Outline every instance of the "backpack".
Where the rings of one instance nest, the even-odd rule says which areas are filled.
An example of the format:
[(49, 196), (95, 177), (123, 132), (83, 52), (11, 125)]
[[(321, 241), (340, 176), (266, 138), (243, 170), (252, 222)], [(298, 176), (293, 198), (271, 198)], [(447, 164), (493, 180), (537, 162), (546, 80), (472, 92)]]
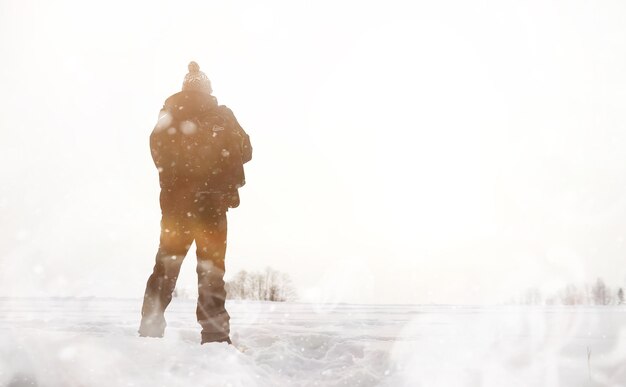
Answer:
[(152, 157), (159, 172), (161, 187), (170, 189), (180, 187), (187, 187), (197, 192), (227, 194), (238, 198), (237, 189), (245, 184), (242, 155), (243, 139), (236, 129), (233, 115), (228, 108), (209, 102), (199, 103), (198, 98), (212, 97), (205, 94), (199, 96), (189, 92), (182, 92), (168, 98), (150, 138)]

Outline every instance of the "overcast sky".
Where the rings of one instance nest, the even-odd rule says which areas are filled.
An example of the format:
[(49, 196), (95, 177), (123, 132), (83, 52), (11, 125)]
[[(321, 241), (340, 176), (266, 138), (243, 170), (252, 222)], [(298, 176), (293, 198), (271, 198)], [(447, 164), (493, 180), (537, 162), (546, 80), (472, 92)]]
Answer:
[[(626, 285), (626, 6), (623, 1), (414, 1), (400, 2), (210, 1), (152, 2), (16, 1), (0, 1), (0, 136), (0, 296), (40, 295), (141, 297), (157, 250), (159, 230), (158, 177), (150, 156), (148, 138), (165, 97), (179, 91), (190, 60), (196, 60), (212, 81), (215, 96), (234, 111), (255, 147), (252, 161), (246, 166), (247, 184), (241, 191), (242, 206), (229, 212), (228, 278), (240, 269), (260, 269), (268, 265), (291, 275), (304, 301), (379, 303), (496, 303), (534, 285), (547, 293), (569, 282), (584, 283), (603, 276), (611, 286)], [(195, 256), (189, 253), (182, 270), (181, 287), (195, 286)]]

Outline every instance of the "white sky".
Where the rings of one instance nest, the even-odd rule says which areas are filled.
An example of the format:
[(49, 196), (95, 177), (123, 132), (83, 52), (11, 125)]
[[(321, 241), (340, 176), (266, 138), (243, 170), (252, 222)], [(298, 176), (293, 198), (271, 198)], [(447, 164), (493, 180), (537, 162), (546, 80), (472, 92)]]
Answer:
[[(36, 2), (0, 1), (0, 105), (0, 165), (0, 295), (81, 295), (141, 297), (157, 249), (159, 228), (158, 177), (150, 157), (148, 138), (164, 99), (179, 90), (190, 59), (197, 61), (212, 81), (217, 99), (232, 108), (253, 141), (254, 157), (246, 169), (248, 185), (241, 190), (242, 206), (229, 213), (228, 276), (241, 269), (260, 269), (268, 265), (292, 275), (304, 300), (376, 303), (495, 303), (533, 285), (548, 292), (570, 281), (580, 283), (602, 276), (612, 286), (626, 286), (626, 3), (619, 1), (527, 1), (311, 2), (299, 1), (263, 2)], [(180, 284), (194, 286), (195, 256), (188, 254)]]

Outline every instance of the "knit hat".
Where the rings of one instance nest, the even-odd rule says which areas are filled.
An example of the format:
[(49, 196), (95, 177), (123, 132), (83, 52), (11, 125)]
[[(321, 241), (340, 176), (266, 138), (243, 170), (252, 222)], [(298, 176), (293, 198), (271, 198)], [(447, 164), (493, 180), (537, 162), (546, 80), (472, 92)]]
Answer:
[(200, 67), (195, 61), (191, 61), (188, 66), (189, 73), (185, 75), (182, 90), (185, 91), (193, 90), (200, 91), (210, 94), (212, 93), (212, 89), (210, 81), (206, 75), (200, 71)]

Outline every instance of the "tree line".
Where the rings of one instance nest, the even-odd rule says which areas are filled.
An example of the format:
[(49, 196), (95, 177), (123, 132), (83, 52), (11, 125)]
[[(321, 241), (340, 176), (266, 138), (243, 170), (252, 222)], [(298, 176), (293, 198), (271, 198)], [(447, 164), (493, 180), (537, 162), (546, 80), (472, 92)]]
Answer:
[(537, 288), (532, 288), (523, 293), (515, 302), (528, 305), (620, 305), (625, 304), (625, 296), (623, 287), (616, 288), (612, 288), (605, 283), (600, 277), (594, 283), (581, 285), (569, 284), (555, 292), (545, 295)]
[(275, 270), (267, 266), (264, 271), (251, 271), (241, 270), (234, 276), (232, 280), (226, 282), (227, 299), (233, 299), (275, 301), (282, 302), (295, 300), (297, 297), (296, 291), (291, 280), (287, 274)]

